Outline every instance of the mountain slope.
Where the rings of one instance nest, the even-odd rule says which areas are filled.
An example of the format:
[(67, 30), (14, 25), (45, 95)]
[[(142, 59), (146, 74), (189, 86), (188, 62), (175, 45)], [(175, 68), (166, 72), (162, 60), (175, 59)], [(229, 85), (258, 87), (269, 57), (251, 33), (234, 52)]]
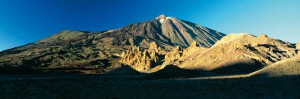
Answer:
[(254, 72), (248, 75), (252, 76), (278, 76), (299, 75), (300, 73), (300, 57), (298, 54), (298, 56), (288, 59), (277, 62), (257, 71)]
[(206, 50), (200, 50), (190, 55), (188, 59), (181, 59), (182, 63), (176, 65), (182, 68), (195, 69), (199, 69), (217, 72), (223, 74), (244, 74), (252, 72), (264, 67), (264, 66), (272, 64), (278, 61), (296, 56), (300, 52), (296, 48), (295, 44), (290, 43), (270, 38), (265, 35), (263, 35), (256, 37), (252, 35), (246, 34), (230, 34), (219, 41), (212, 47)]
[(20, 69), (21, 71), (24, 69), (35, 69), (40, 70), (57, 69), (88, 70), (98, 70), (95, 72), (105, 72), (121, 66), (118, 61), (120, 58), (122, 52), (132, 46), (138, 46), (141, 48), (149, 48), (151, 42), (155, 42), (163, 50), (170, 50), (176, 45), (186, 47), (191, 44), (192, 41), (197, 41), (202, 46), (207, 47), (211, 46), (225, 35), (214, 30), (197, 25), (193, 23), (174, 18), (168, 17), (162, 15), (155, 19), (126, 26), (122, 28), (95, 33), (84, 31), (75, 31), (67, 30), (34, 43), (11, 49), (0, 52), (0, 68), (6, 68), (0, 70), (2, 71)]
[[(119, 41), (123, 41), (131, 37), (143, 37), (143, 38), (158, 42), (162, 42), (174, 46), (172, 45), (177, 45), (186, 47), (190, 45), (192, 41), (196, 41), (201, 45), (206, 47), (210, 47), (216, 42), (224, 36), (226, 35), (224, 34), (216, 31), (196, 24), (182, 20), (176, 18), (168, 17), (164, 16), (166, 15), (160, 15), (160, 16), (153, 20), (148, 21), (130, 25), (116, 30), (112, 32), (114, 33), (108, 33), (107, 35), (113, 36), (117, 36), (117, 40)], [(138, 44), (133, 44), (136, 45), (140, 45), (136, 42)]]

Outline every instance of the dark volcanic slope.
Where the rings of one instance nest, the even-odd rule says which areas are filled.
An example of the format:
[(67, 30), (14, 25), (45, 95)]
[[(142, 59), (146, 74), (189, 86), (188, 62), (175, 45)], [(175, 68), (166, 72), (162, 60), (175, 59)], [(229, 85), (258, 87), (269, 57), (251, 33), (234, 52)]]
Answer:
[[(116, 40), (123, 41), (130, 39), (128, 38), (137, 37), (141, 37), (145, 39), (153, 40), (158, 42), (162, 42), (171, 45), (189, 46), (194, 40), (198, 42), (201, 45), (205, 47), (210, 47), (217, 41), (222, 38), (225, 34), (217, 32), (217, 31), (198, 25), (193, 23), (175, 18), (169, 17), (163, 16), (165, 15), (160, 15), (160, 16), (153, 20), (148, 21), (130, 25), (116, 30), (111, 33), (106, 34), (110, 36), (115, 36), (119, 39)], [(140, 40), (136, 40), (134, 45), (139, 45)]]
[(190, 45), (193, 40), (197, 41), (201, 45), (205, 47), (209, 47), (211, 46), (225, 35), (214, 30), (209, 29), (205, 27), (197, 25), (193, 23), (174, 18), (168, 17), (162, 15), (154, 19), (149, 21), (133, 24), (119, 29), (106, 31), (97, 33), (93, 33), (84, 31), (73, 31), (67, 30), (34, 43), (11, 49), (0, 52), (0, 63), (1, 71), (3, 71), (18, 69), (22, 71), (25, 69), (55, 69), (62, 68), (67, 70), (71, 68), (73, 70), (100, 70), (97, 72), (104, 72), (118, 67), (121, 65), (117, 62), (122, 51), (133, 45), (139, 46), (142, 48), (148, 48), (150, 43), (154, 41), (163, 49), (171, 49), (175, 45), (183, 46), (184, 47)]

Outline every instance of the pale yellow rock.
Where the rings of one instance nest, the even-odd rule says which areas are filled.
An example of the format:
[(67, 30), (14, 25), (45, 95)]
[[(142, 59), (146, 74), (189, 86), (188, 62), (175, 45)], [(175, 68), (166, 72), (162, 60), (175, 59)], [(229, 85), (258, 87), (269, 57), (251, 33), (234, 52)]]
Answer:
[(296, 49), (299, 49), (300, 51), (300, 43), (297, 43), (296, 45)]
[(182, 53), (183, 53), (182, 47), (178, 46), (176, 46), (173, 50), (165, 55), (165, 61), (169, 61), (169, 62), (177, 60), (181, 58), (182, 57)]
[(198, 45), (197, 41), (193, 41), (190, 45), (189, 47), (199, 47), (199, 43)]
[[(233, 66), (233, 64), (247, 64), (256, 65), (260, 65), (264, 66), (269, 65), (287, 58), (294, 57), (298, 54), (295, 48), (293, 48), (292, 44), (271, 38), (264, 34), (263, 34), (258, 37), (248, 34), (230, 34), (219, 41), (212, 47), (206, 50), (197, 49), (189, 50), (189, 52), (182, 52), (185, 53), (193, 53), (185, 56), (185, 60), (181, 59), (182, 63), (177, 66), (183, 68), (192, 69), (215, 70), (213, 69), (223, 68), (227, 66)], [(249, 69), (254, 67), (248, 67)]]
[(153, 51), (158, 52), (158, 46), (155, 42), (151, 42), (153, 43), (150, 43), (149, 49), (147, 49)]
[(188, 48), (184, 49), (182, 47), (178, 46), (174, 48), (171, 52), (169, 52), (165, 55), (165, 59), (164, 59), (165, 61), (162, 66), (170, 65), (170, 64), (178, 66), (180, 66), (183, 61), (189, 60), (193, 58), (194, 56), (192, 55), (194, 55), (205, 52), (206, 50), (206, 48), (202, 47), (200, 47), (198, 43), (195, 41), (193, 42), (192, 42), (190, 46)]
[(299, 75), (300, 73), (300, 65), (299, 60), (300, 62), (300, 57), (298, 54), (298, 56), (283, 60), (270, 65), (271, 66), (268, 66), (252, 73), (248, 75), (251, 76), (257, 76), (261, 75), (266, 76), (280, 76), (295, 75)]
[(149, 49), (143, 50), (138, 47), (134, 46), (123, 52), (121, 56), (120, 62), (125, 64), (129, 65), (135, 69), (142, 72), (150, 71), (151, 69), (156, 67), (157, 66), (156, 63), (162, 60), (159, 56), (161, 56), (160, 53), (157, 53), (161, 50), (160, 46), (159, 48), (155, 42), (152, 42), (149, 47)]

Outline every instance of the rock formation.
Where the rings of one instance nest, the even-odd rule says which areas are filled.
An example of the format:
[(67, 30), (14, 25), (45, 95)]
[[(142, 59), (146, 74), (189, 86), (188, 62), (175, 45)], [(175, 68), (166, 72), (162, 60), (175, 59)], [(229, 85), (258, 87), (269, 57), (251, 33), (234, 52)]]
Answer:
[(158, 62), (162, 60), (162, 57), (160, 53), (161, 52), (161, 48), (159, 48), (155, 42), (152, 42), (150, 45), (149, 49), (143, 50), (138, 47), (134, 46), (131, 48), (123, 52), (121, 56), (122, 56), (120, 62), (128, 65), (133, 67), (135, 69), (139, 71), (146, 71), (151, 69), (157, 66), (158, 66)]
[(190, 56), (196, 53), (202, 53), (206, 51), (206, 49), (209, 49), (204, 47), (203, 47), (199, 45), (195, 40), (189, 47), (183, 50), (183, 57), (186, 58), (189, 56)]
[[(177, 46), (172, 49), (172, 51), (166, 53), (162, 51), (163, 50), (159, 47), (157, 45), (155, 42), (151, 43), (149, 48), (145, 50), (142, 50), (138, 47), (134, 46), (131, 48), (123, 52), (122, 57), (120, 61), (121, 62), (127, 65), (131, 66), (135, 69), (139, 71), (145, 72), (146, 71), (152, 71), (158, 70), (164, 68), (164, 66), (171, 65), (178, 65), (183, 61), (188, 59), (190, 55), (191, 55), (197, 51), (203, 52), (207, 49), (198, 45), (200, 44), (198, 44), (195, 40), (188, 48), (184, 49), (180, 46)], [(154, 67), (160, 67), (162, 68), (156, 68)], [(154, 68), (156, 69), (154, 70), (152, 69)]]
[(174, 49), (170, 52), (166, 53), (165, 58), (164, 56), (164, 61), (163, 66), (170, 65), (168, 64), (173, 64), (175, 62), (180, 62), (178, 61), (182, 58), (183, 54), (183, 48), (179, 46), (178, 46), (174, 47)]
[(166, 53), (163, 66), (172, 64), (173, 65), (178, 65), (188, 57), (194, 53), (196, 52), (194, 51), (198, 51), (206, 49), (207, 48), (201, 47), (200, 47), (198, 43), (195, 41), (194, 40), (192, 44), (191, 42), (191, 44), (188, 48), (184, 49), (182, 47), (178, 46), (174, 47), (174, 49), (170, 52)]

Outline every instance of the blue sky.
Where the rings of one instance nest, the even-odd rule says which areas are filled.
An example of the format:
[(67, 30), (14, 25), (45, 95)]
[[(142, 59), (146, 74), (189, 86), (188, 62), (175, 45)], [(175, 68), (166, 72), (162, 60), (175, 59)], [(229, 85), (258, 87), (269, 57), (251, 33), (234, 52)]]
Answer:
[(64, 30), (83, 30), (95, 32), (105, 30), (119, 28), (134, 23), (153, 19), (159, 15), (164, 14), (196, 23), (200, 25), (208, 27), (227, 34), (232, 33), (250, 33), (256, 35), (264, 33), (271, 37), (291, 42), (300, 42), (300, 0), (0, 0), (0, 51), (29, 43), (35, 42)]

